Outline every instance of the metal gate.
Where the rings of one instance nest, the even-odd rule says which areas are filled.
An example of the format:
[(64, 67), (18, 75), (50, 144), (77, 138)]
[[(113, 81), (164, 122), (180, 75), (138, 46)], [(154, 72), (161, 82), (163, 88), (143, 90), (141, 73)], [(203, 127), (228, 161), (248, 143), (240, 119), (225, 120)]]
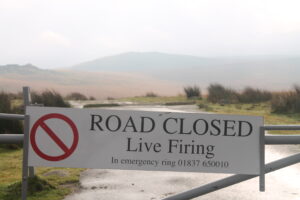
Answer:
[[(296, 164), (300, 162), (300, 153), (281, 159), (272, 162), (265, 165), (264, 162), (264, 145), (291, 145), (300, 144), (300, 136), (291, 135), (287, 135), (273, 136), (265, 135), (265, 132), (269, 130), (300, 130), (300, 125), (265, 125), (260, 129), (261, 143), (261, 147), (263, 147), (263, 153), (260, 159), (263, 160), (261, 168), (261, 175), (241, 175), (237, 174), (203, 186), (166, 198), (163, 200), (185, 200), (195, 198), (215, 191), (253, 178), (259, 176), (260, 176), (260, 191), (265, 191), (264, 184), (264, 174), (266, 174), (291, 165)], [(29, 125), (29, 116), (25, 115), (15, 114), (8, 114), (0, 113), (0, 119), (19, 120), (24, 120), (24, 134), (0, 134), (0, 144), (23, 143), (22, 183), (22, 200), (26, 200), (28, 183), (28, 177), (34, 176), (34, 167), (28, 167), (28, 147)], [(30, 91), (29, 87), (24, 87), (23, 90), (24, 102), (24, 106), (31, 105)]]

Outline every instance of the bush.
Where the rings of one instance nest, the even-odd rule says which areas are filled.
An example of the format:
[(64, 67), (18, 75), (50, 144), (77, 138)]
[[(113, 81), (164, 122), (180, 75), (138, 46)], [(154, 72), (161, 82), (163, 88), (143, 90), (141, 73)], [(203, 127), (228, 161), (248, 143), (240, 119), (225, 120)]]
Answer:
[(96, 100), (96, 98), (92, 96), (91, 97), (90, 95), (89, 100)]
[(199, 87), (197, 86), (192, 86), (194, 87), (190, 86), (188, 86), (184, 88), (184, 92), (185, 92), (187, 98), (202, 98), (201, 93), (201, 91)]
[(226, 104), (233, 103), (237, 103), (238, 101), (238, 94), (235, 90), (223, 87), (222, 85), (218, 84), (210, 84), (208, 88), (208, 95), (207, 100), (210, 102), (215, 103)]
[(300, 113), (300, 88), (299, 86), (295, 86), (293, 91), (277, 93), (273, 95), (273, 97), (271, 101), (271, 106), (272, 112), (277, 113)]
[(9, 95), (9, 94), (2, 92), (0, 94), (0, 112), (3, 113), (10, 113), (11, 109), (11, 99)]
[(146, 97), (158, 97), (158, 95), (153, 92), (147, 92), (145, 96)]
[(213, 109), (206, 103), (200, 103), (199, 102), (198, 107), (200, 110), (208, 111), (212, 111)]
[(66, 96), (66, 99), (69, 100), (88, 100), (88, 98), (84, 95), (78, 92), (74, 92)]
[[(21, 134), (23, 133), (23, 126), (21, 121), (19, 120), (10, 120), (0, 119), (0, 134), (8, 133)], [(0, 95), (0, 113), (7, 113), (20, 114), (20, 113), (22, 109), (18, 107), (19, 108), (12, 108), (11, 104), (11, 100), (14, 99), (14, 95), (3, 92), (1, 92)]]
[(45, 105), (43, 106), (54, 107), (70, 107), (70, 104), (64, 101), (62, 96), (58, 93), (54, 91), (47, 90), (40, 93), (34, 92), (31, 93), (32, 103), (35, 104), (35, 103)]
[(272, 93), (268, 91), (264, 90), (254, 89), (250, 87), (246, 87), (239, 96), (239, 102), (244, 103), (258, 103), (271, 100), (272, 98)]

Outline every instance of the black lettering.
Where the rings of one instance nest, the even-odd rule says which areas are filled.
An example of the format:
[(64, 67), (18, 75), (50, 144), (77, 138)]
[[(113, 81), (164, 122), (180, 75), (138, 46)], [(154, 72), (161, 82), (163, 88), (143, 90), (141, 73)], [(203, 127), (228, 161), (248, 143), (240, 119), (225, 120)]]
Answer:
[(174, 118), (168, 118), (164, 121), (163, 126), (163, 128), (165, 132), (169, 134), (174, 134), (178, 132), (176, 131), (170, 132), (172, 131), (167, 130), (167, 124), (169, 120), (174, 120), (177, 124), (178, 119)]
[(186, 132), (184, 132), (184, 118), (180, 118), (180, 130), (179, 134), (191, 134), (192, 131)]
[[(221, 131), (220, 126), (219, 128), (220, 124), (220, 120), (214, 119), (216, 120), (212, 120), (211, 123), (212, 128), (213, 128), (218, 132), (214, 133), (213, 131), (210, 131), (210, 135), (216, 136), (220, 135)], [(217, 122), (218, 124), (219, 125), (216, 124)]]
[(100, 124), (102, 121), (102, 117), (99, 115), (91, 115), (91, 126), (90, 130), (93, 131), (95, 130), (95, 124), (96, 126), (99, 130), (103, 131), (102, 126), (101, 128)]
[[(207, 132), (209, 127), (208, 126), (208, 122), (206, 120), (202, 119), (198, 119), (194, 122), (193, 127), (193, 129), (196, 134), (199, 135), (203, 135), (207, 133), (205, 132)], [(197, 127), (198, 122), (200, 122), (200, 121), (204, 122), (205, 127), (203, 132), (201, 133), (202, 132), (198, 132)], [(201, 130), (201, 125), (200, 128)]]
[(131, 116), (130, 116), (123, 130), (123, 132), (126, 132), (126, 130), (128, 127), (133, 129), (133, 132), (137, 132), (134, 122)]
[[(111, 131), (114, 132), (118, 131), (120, 129), (121, 125), (121, 120), (118, 116), (114, 115), (109, 116), (106, 120), (106, 128)], [(111, 127), (110, 126), (111, 123), (110, 122), (112, 118), (115, 118), (117, 121), (116, 120), (117, 124), (115, 129), (114, 129)]]
[[(178, 145), (179, 140), (171, 139), (169, 141), (169, 149), (168, 153), (172, 153), (173, 146), (175, 148), (177, 148), (177, 143)], [(176, 142), (176, 144), (173, 144), (173, 142)]]
[(137, 148), (135, 149), (131, 149), (131, 138), (127, 138), (127, 151), (133, 152), (137, 152)]
[[(253, 129), (252, 124), (246, 121), (239, 121), (239, 131), (238, 136), (243, 137), (247, 137), (248, 136), (252, 133)], [(244, 123), (247, 127), (248, 124), (249, 128), (249, 132), (245, 134), (242, 134), (243, 127), (242, 129), (243, 125)]]
[(216, 155), (213, 153), (215, 146), (211, 145), (208, 145), (206, 149), (207, 150), (206, 157), (208, 159), (210, 159), (214, 157)]
[[(229, 134), (228, 131), (229, 130), (234, 130), (235, 121), (233, 120), (224, 120), (224, 124), (225, 122), (224, 127), (224, 136), (235, 136), (236, 134), (236, 132), (233, 132), (233, 134)], [(233, 123), (233, 126), (229, 126), (229, 123)]]
[(160, 143), (156, 143), (153, 148), (154, 152), (159, 153), (157, 152), (161, 152), (161, 144)]
[[(152, 118), (148, 117), (141, 117), (141, 132), (144, 133), (148, 133), (154, 130), (155, 126), (155, 122)], [(150, 129), (149, 130), (145, 130), (145, 119), (151, 120), (150, 121), (152, 125)]]

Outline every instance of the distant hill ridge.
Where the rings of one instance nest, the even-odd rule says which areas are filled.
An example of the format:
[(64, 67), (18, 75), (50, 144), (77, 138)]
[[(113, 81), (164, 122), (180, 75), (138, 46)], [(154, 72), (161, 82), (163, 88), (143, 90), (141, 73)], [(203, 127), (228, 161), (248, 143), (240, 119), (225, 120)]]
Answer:
[(41, 70), (37, 67), (31, 64), (20, 65), (16, 64), (9, 64), (5, 65), (0, 65), (0, 73), (9, 73), (24, 72), (28, 73), (29, 72), (34, 72), (39, 71)]
[(185, 55), (180, 55), (163, 53), (153, 52), (147, 52), (143, 53), (137, 52), (128, 52), (130, 53), (125, 53), (112, 56), (103, 57), (92, 61), (86, 62), (73, 66), (72, 69), (80, 70), (97, 71), (125, 71), (130, 72), (134, 71), (135, 72), (156, 70), (163, 69), (168, 69), (170, 70), (176, 68), (180, 68), (188, 66), (204, 66), (208, 64), (215, 63), (219, 60), (218, 59), (214, 59)]
[(187, 55), (162, 53), (156, 52), (130, 52), (126, 53), (104, 57), (72, 66), (71, 69), (87, 71), (115, 71), (138, 72), (145, 72), (159, 70), (176, 70), (186, 68), (197, 68), (212, 67), (217, 68), (221, 67), (232, 68), (255, 68), (253, 69), (261, 68), (276, 67), (276, 68), (285, 66), (290, 67), (300, 67), (300, 56), (265, 56), (231, 57), (217, 57), (213, 58), (207, 57), (202, 57)]
[(242, 88), (246, 86), (250, 86), (276, 90), (280, 90), (289, 88), (294, 84), (300, 84), (298, 76), (300, 73), (300, 56), (271, 56), (225, 57), (210, 58), (193, 56), (186, 55), (170, 54), (155, 52), (146, 52), (142, 53), (136, 52), (130, 52), (111, 56), (105, 57), (73, 66), (71, 69), (83, 71), (101, 71), (139, 73), (153, 77), (157, 79), (178, 82), (184, 84), (197, 84), (205, 88), (208, 84), (217, 82), (235, 88)]

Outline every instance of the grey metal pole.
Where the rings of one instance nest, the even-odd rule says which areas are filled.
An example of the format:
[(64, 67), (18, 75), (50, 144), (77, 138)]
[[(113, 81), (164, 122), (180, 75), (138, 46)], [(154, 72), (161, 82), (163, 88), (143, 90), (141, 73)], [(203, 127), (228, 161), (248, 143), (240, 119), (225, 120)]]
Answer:
[[(31, 101), (30, 88), (28, 87), (23, 87), (23, 97), (24, 101), (25, 113), (26, 111), (26, 106), (27, 106), (31, 105)], [(29, 167), (29, 177), (33, 177), (35, 173), (34, 168), (35, 167)]]
[(28, 115), (25, 115), (24, 128), (24, 132), (23, 149), (23, 158), (22, 175), (22, 189), (21, 193), (22, 197), (22, 200), (26, 200), (27, 196), (28, 180), (28, 155), (29, 137), (29, 121), (30, 119)]
[(268, 145), (283, 145), (300, 144), (300, 135), (296, 136), (298, 135), (279, 135), (277, 136), (265, 136), (265, 143)]
[(300, 130), (300, 126), (298, 125), (264, 125), (264, 129), (267, 130)]
[(0, 119), (16, 120), (24, 120), (24, 117), (26, 116), (19, 114), (14, 114), (0, 113)]
[(15, 144), (22, 143), (23, 141), (23, 134), (0, 134), (0, 144)]
[(259, 135), (260, 151), (260, 167), (259, 184), (259, 188), (260, 192), (264, 192), (265, 190), (265, 134), (264, 127), (260, 127)]
[[(235, 175), (228, 177), (212, 183), (196, 188), (179, 194), (163, 199), (164, 200), (186, 200), (198, 197), (217, 190), (236, 184), (253, 178), (259, 176), (257, 175)], [(265, 173), (269, 173), (288, 166), (299, 163), (300, 161), (300, 153), (299, 153), (270, 163), (265, 166)]]
[(23, 98), (24, 102), (24, 106), (29, 106), (31, 103), (30, 88), (26, 86), (27, 87), (23, 87), (23, 97), (24, 99)]

